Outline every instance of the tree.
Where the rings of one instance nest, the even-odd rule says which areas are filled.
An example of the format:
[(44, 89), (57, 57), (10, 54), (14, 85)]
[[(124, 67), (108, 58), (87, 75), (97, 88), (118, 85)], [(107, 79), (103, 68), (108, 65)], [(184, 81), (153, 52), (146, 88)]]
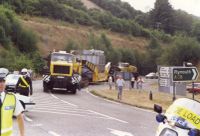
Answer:
[(173, 34), (175, 30), (173, 24), (174, 26), (174, 15), (173, 17), (174, 11), (170, 3), (169, 4), (169, 0), (156, 0), (154, 7), (154, 8), (150, 13), (150, 17), (152, 24), (153, 28), (158, 28), (163, 29), (166, 33)]
[(200, 21), (194, 25), (192, 32), (193, 36), (195, 36), (200, 43)]
[(164, 53), (162, 53), (162, 55), (160, 59), (159, 60), (160, 64), (170, 65), (181, 66), (185, 61), (187, 62), (191, 62), (195, 65), (197, 65), (199, 61), (200, 57), (200, 53), (199, 55), (200, 50), (200, 46), (199, 44), (194, 38), (186, 37), (180, 36), (182, 37), (176, 37), (174, 44), (165, 49)]

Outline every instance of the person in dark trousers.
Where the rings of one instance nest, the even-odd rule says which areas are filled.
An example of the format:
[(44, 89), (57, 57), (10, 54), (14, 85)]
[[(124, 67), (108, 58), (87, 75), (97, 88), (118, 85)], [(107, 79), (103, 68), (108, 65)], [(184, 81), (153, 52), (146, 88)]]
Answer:
[(21, 95), (28, 96), (32, 95), (33, 93), (32, 85), (32, 81), (28, 73), (28, 70), (25, 68), (21, 70), (21, 73), (22, 77), (21, 75), (16, 85), (17, 90)]
[(135, 82), (135, 78), (134, 75), (131, 79), (131, 86), (133, 90), (134, 88)]

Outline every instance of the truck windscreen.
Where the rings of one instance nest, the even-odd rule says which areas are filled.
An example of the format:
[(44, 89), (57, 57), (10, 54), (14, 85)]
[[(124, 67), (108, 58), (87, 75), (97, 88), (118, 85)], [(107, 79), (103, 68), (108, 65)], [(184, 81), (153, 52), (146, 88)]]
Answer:
[(73, 61), (74, 59), (73, 55), (67, 54), (62, 54), (54, 53), (53, 55), (52, 53), (51, 60), (52, 61)]

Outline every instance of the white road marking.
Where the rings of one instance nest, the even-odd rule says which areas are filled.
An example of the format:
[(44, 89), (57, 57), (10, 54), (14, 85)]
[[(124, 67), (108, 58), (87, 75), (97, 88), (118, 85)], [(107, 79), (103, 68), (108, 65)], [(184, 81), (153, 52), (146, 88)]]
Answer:
[(103, 98), (97, 96), (93, 94), (88, 90), (86, 90), (86, 94), (87, 93), (96, 98), (105, 100), (105, 101), (119, 105), (122, 104), (114, 101), (113, 101)]
[(49, 134), (53, 136), (62, 136), (52, 131), (48, 131), (48, 135)]
[(67, 112), (68, 113), (73, 112), (71, 113), (85, 114), (94, 114), (94, 113), (86, 111), (82, 110), (84, 111), (80, 110), (75, 110), (65, 109), (67, 110), (63, 109), (65, 110), (59, 109), (53, 109), (46, 107), (48, 108), (43, 108), (37, 107), (39, 108), (35, 108), (34, 110), (38, 110), (51, 111), (62, 112), (66, 113)]
[(128, 132), (116, 130), (114, 129), (108, 128), (106, 129), (110, 130), (110, 133), (115, 135), (118, 136), (134, 136), (134, 135)]
[(30, 126), (34, 127), (40, 127), (44, 125), (42, 124), (34, 124)]
[(55, 97), (53, 98), (58, 99), (62, 102), (75, 107), (79, 107), (78, 106), (69, 102), (63, 100), (57, 97), (51, 93), (50, 93), (52, 97)]
[[(62, 115), (67, 115), (76, 116), (87, 117), (91, 118), (91, 115), (75, 114), (71, 113), (65, 113), (61, 112), (63, 113), (59, 112), (47, 111), (35, 110), (31, 110), (31, 112), (45, 113), (55, 114)], [(108, 120), (109, 119), (110, 121), (110, 118), (108, 118), (104, 116), (102, 117), (103, 116), (99, 117), (101, 116), (97, 117), (99, 116), (93, 116), (93, 118), (104, 119)]]
[(114, 117), (109, 116), (101, 113), (90, 110), (90, 112), (92, 112), (99, 115), (103, 116), (109, 119), (117, 121), (123, 123), (127, 123), (129, 122), (118, 119)]
[(56, 99), (60, 99), (59, 98), (52, 94), (50, 95)]
[(79, 107), (76, 105), (71, 103), (64, 100), (59, 99), (62, 101), (62, 102), (75, 107)]

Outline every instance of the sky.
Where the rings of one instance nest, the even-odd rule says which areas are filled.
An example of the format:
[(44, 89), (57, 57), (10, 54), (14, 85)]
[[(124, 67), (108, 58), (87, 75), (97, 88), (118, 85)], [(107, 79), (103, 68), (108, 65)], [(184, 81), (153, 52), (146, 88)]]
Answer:
[[(189, 13), (200, 17), (200, 0), (169, 0), (172, 5), (174, 9), (181, 9)], [(124, 1), (129, 2), (134, 8), (140, 10), (144, 12), (147, 12), (154, 7), (154, 4), (155, 0), (121, 0)]]

